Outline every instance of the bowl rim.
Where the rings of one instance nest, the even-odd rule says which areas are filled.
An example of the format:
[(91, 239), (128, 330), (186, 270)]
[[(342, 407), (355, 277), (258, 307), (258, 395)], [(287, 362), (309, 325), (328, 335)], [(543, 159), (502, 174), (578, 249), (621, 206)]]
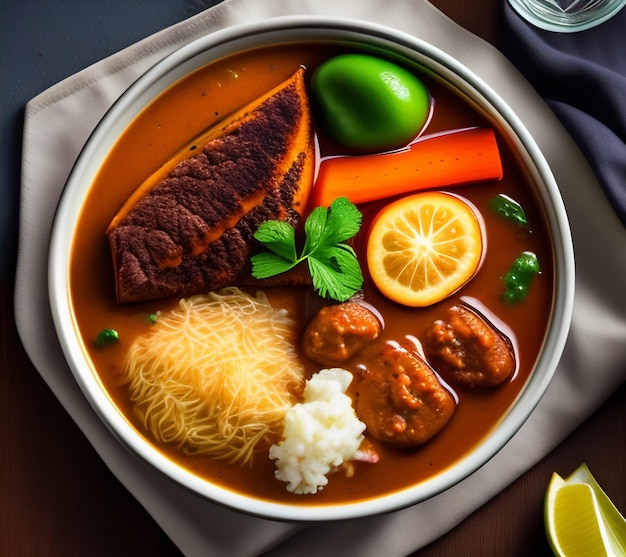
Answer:
[[(574, 287), (574, 252), (566, 211), (555, 180), (548, 164), (535, 141), (519, 118), (492, 88), (464, 65), (440, 49), (417, 37), (387, 26), (360, 20), (326, 16), (283, 16), (257, 22), (234, 25), (201, 37), (180, 48), (147, 70), (116, 100), (97, 125), (82, 149), (68, 177), (54, 217), (48, 255), (48, 296), (56, 333), (66, 360), (76, 381), (90, 405), (109, 430), (125, 447), (181, 486), (217, 504), (252, 515), (279, 520), (302, 521), (322, 521), (358, 518), (397, 510), (426, 500), (452, 487), (484, 466), (520, 429), (541, 399), (555, 372), (566, 342), (573, 311)], [(544, 346), (535, 367), (545, 370), (540, 374), (533, 372), (509, 411), (500, 421), (500, 427), (479, 443), (480, 451), (474, 451), (425, 482), (373, 499), (337, 504), (293, 505), (258, 499), (212, 484), (173, 462), (134, 429), (113, 403), (88, 363), (73, 316), (69, 280), (69, 267), (73, 237), (73, 228), (92, 180), (101, 162), (107, 155), (113, 138), (117, 138), (140, 107), (154, 97), (154, 92), (166, 82), (170, 84), (187, 74), (187, 69), (202, 60), (206, 63), (226, 53), (236, 52), (245, 44), (263, 44), (269, 38), (290, 42), (294, 40), (312, 40), (313, 36), (339, 42), (352, 40), (372, 46), (382, 46), (424, 64), (446, 80), (459, 81), (470, 88), (470, 93), (487, 101), (519, 144), (529, 169), (538, 184), (553, 232), (555, 283), (551, 325), (544, 341)]]

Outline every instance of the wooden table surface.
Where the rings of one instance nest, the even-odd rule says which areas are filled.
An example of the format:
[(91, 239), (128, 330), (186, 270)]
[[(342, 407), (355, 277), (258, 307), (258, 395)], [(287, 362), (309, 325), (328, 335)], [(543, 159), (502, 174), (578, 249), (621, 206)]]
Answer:
[[(109, 471), (30, 363), (17, 336), (13, 315), (13, 280), (5, 277), (0, 283), (0, 497), (0, 556), (52, 556), (173, 556), (181, 554), (147, 513)], [(543, 529), (543, 500), (546, 487), (553, 470), (568, 476), (581, 462), (586, 462), (598, 480), (620, 509), (626, 510), (626, 387), (622, 386), (597, 412), (541, 462), (446, 535), (414, 555), (421, 557), (448, 556), (498, 556), (519, 557), (551, 555)], [(461, 25), (497, 46), (501, 0), (432, 0), (434, 4)], [(19, 153), (14, 152), (14, 166), (19, 169)], [(98, 32), (106, 35), (106, 20), (97, 22), (105, 27)], [(198, 12), (201, 2), (189, 2)], [(41, 91), (50, 84), (42, 83)]]

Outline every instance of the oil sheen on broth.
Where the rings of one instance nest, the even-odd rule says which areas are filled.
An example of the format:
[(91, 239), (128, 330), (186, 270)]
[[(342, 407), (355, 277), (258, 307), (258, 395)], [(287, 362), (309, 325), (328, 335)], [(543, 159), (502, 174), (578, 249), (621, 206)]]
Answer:
[[(532, 370), (544, 338), (552, 302), (553, 280), (551, 242), (543, 215), (526, 175), (505, 141), (498, 138), (505, 176), (501, 181), (456, 187), (453, 191), (474, 203), (484, 219), (488, 253), (478, 273), (467, 285), (447, 299), (426, 308), (407, 308), (386, 300), (366, 279), (363, 298), (384, 316), (383, 340), (400, 340), (407, 335), (419, 336), (445, 309), (463, 299), (474, 299), (496, 315), (512, 332), (517, 348), (518, 370), (512, 379), (497, 387), (480, 392), (454, 388), (460, 401), (449, 423), (428, 443), (410, 450), (392, 448), (371, 438), (367, 440), (381, 457), (376, 464), (354, 462), (354, 476), (348, 479), (342, 471), (330, 475), (328, 486), (313, 496), (297, 496), (287, 492), (283, 483), (274, 479), (274, 463), (267, 458), (255, 458), (252, 467), (239, 467), (206, 457), (185, 456), (163, 445), (157, 448), (201, 477), (255, 497), (306, 505), (353, 501), (403, 489), (442, 471), (459, 459), (491, 431), (519, 393)], [(76, 229), (71, 268), (71, 288), (76, 320), (93, 365), (111, 398), (131, 423), (141, 432), (143, 428), (134, 416), (126, 389), (119, 385), (123, 356), (134, 336), (148, 332), (151, 325), (146, 316), (175, 307), (178, 299), (123, 305), (116, 304), (110, 250), (104, 233), (112, 218), (136, 187), (184, 144), (212, 124), (277, 85), (303, 64), (309, 74), (323, 61), (344, 51), (337, 47), (305, 44), (257, 49), (210, 64), (180, 81), (151, 103), (124, 132), (108, 156), (88, 194)], [(432, 79), (420, 74), (434, 99), (435, 109), (427, 133), (477, 126), (494, 126), (459, 96)], [(527, 298), (519, 304), (503, 302), (501, 278), (521, 251), (534, 251), (541, 264), (541, 273), (536, 277)], [(303, 327), (308, 314), (305, 292), (298, 287), (265, 289), (273, 306), (287, 308)], [(506, 193), (524, 208), (533, 234), (524, 233), (489, 209), (490, 200), (497, 194)], [(102, 329), (112, 327), (119, 332), (121, 342), (102, 350), (94, 346), (93, 340)], [(320, 136), (321, 155), (333, 154), (333, 145)], [(321, 366), (305, 360), (307, 373), (316, 372)], [(367, 230), (368, 211), (362, 229)]]

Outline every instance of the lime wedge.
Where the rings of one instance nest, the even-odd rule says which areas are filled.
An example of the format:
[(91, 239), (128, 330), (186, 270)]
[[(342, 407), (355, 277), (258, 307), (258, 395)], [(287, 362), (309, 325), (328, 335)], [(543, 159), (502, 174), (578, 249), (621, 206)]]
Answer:
[(547, 490), (545, 501), (545, 525), (548, 538), (554, 552), (558, 557), (618, 557), (626, 555), (626, 520), (601, 488), (584, 463), (574, 473), (564, 479), (554, 472)]

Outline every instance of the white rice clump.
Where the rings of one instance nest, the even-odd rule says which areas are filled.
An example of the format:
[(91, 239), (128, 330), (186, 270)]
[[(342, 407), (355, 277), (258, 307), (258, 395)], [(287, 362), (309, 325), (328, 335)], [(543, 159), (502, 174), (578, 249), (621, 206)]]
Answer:
[(315, 493), (328, 483), (327, 474), (356, 455), (363, 439), (364, 424), (358, 419), (352, 407), (352, 400), (345, 393), (352, 380), (352, 374), (344, 369), (334, 368), (322, 370), (313, 376), (306, 384), (304, 391), (304, 402), (296, 404), (287, 411), (284, 422), (283, 441), (270, 447), (269, 458), (276, 461), (275, 477), (287, 483), (287, 491), (297, 494)]

